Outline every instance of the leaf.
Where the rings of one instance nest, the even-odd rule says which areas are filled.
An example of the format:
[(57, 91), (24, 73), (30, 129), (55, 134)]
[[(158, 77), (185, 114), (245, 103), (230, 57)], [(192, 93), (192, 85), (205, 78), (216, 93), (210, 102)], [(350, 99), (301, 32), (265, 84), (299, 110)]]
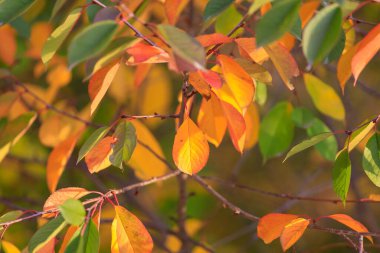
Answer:
[(356, 45), (349, 49), (339, 58), (337, 66), (337, 75), (340, 85), (343, 94), (344, 94), (344, 90), (347, 82), (350, 78), (351, 76), (351, 65), (346, 63), (351, 62), (352, 62), (352, 58), (353, 58), (358, 48), (359, 44), (356, 44)]
[(144, 124), (137, 120), (133, 120), (132, 123), (136, 130), (136, 134), (138, 141), (135, 149), (131, 158), (129, 162), (129, 166), (133, 168), (137, 177), (142, 180), (147, 180), (153, 177), (163, 176), (167, 171), (167, 166), (161, 162), (157, 155), (161, 157), (165, 157), (159, 143), (154, 136)]
[(82, 224), (85, 218), (86, 212), (84, 208), (82, 203), (78, 200), (74, 199), (67, 199), (63, 204), (59, 206), (59, 209), (66, 222), (72, 225), (74, 225), (78, 226)]
[(10, 66), (14, 64), (17, 50), (17, 37), (15, 29), (14, 29), (9, 25), (4, 25), (0, 27), (0, 37), (2, 41), (0, 45), (0, 60), (9, 66)]
[[(255, 38), (238, 38), (234, 40), (236, 44), (237, 43), (240, 55), (243, 57), (252, 59), (255, 63), (261, 64), (266, 61), (269, 57), (268, 53), (266, 52), (264, 48), (257, 48), (256, 46), (256, 42)], [(237, 59), (240, 65), (242, 60), (238, 59)], [(247, 69), (246, 67), (242, 66), (243, 68)]]
[(277, 155), (281, 153), (287, 149), (291, 143), (293, 139), (294, 133), (294, 125), (291, 119), (291, 114), (293, 109), (290, 103), (284, 102), (280, 102), (272, 108), (270, 112), (266, 115), (264, 117), (261, 123), (259, 133), (259, 147), (265, 161), (269, 158)]
[(259, 20), (256, 26), (256, 42), (258, 47), (268, 44), (280, 38), (287, 32), (291, 30), (296, 21), (298, 17), (298, 11), (301, 4), (301, 0), (283, 0), (274, 3), (272, 8)]
[(27, 131), (36, 119), (36, 113), (32, 112), (28, 112), (19, 116), (15, 119), (7, 123), (5, 127), (2, 129), (0, 129), (0, 147), (2, 147), (10, 143), (11, 143), (11, 145), (16, 143)]
[[(335, 46), (339, 39), (342, 20), (342, 12), (338, 4), (333, 4), (329, 6), (324, 8), (316, 14), (316, 16), (309, 22), (304, 30), (302, 39), (303, 43), (303, 51), (306, 58), (310, 64), (317, 63), (324, 59), (330, 52)], [(318, 34), (318, 36), (314, 35)]]
[[(309, 109), (302, 107), (298, 107), (294, 109), (292, 113), (292, 119), (296, 126), (302, 128), (308, 129), (314, 122), (317, 119)], [(324, 131), (327, 132), (329, 131)]]
[(58, 12), (64, 5), (68, 0), (57, 0), (54, 5), (51, 15), (50, 19), (54, 18)]
[(70, 44), (68, 50), (68, 61), (70, 70), (78, 64), (95, 56), (102, 52), (108, 45), (111, 41), (118, 28), (117, 24), (113, 21), (108, 20), (95, 23), (90, 25), (77, 34), (73, 39)]
[(301, 7), (299, 12), (302, 26), (303, 29), (306, 25), (314, 15), (319, 6), (320, 6), (321, 2), (320, 0), (312, 0), (310, 1), (304, 2)]
[(254, 63), (251, 61), (247, 59), (241, 58), (237, 58), (239, 59), (235, 59), (238, 64), (256, 81), (256, 86), (258, 86), (258, 82), (262, 82), (260, 83), (265, 84), (271, 85), (272, 83), (272, 77), (268, 70), (261, 65)]
[(258, 10), (264, 5), (270, 2), (270, 0), (255, 0), (251, 5), (248, 11), (248, 15), (250, 16), (251, 15)]
[(77, 22), (78, 21), (81, 14), (81, 8), (77, 8), (73, 10), (72, 10), (63, 23), (55, 29), (49, 37), (44, 46), (42, 50), (42, 54), (41, 56), (43, 64), (47, 64), (52, 58), (56, 52), (62, 44), (73, 28), (74, 26)]
[(207, 83), (212, 87), (217, 89), (221, 88), (223, 84), (222, 81), (222, 80), (218, 73), (215, 72), (211, 70), (204, 71), (200, 70), (198, 72), (203, 80)]
[[(369, 233), (368, 229), (361, 223), (358, 221), (347, 215), (343, 214), (333, 214), (325, 217), (333, 219), (347, 226), (357, 232), (362, 233)], [(371, 236), (369, 234), (368, 236), (364, 236), (373, 243), (373, 240)]]
[(184, 121), (178, 129), (175, 137), (172, 154), (175, 163), (179, 170), (185, 173), (190, 175), (195, 174), (201, 170), (206, 164), (208, 160), (209, 154), (209, 148), (206, 137), (203, 133), (193, 121), (188, 117)]
[(87, 224), (83, 224), (82, 227), (75, 232), (72, 238), (68, 244), (66, 248), (65, 253), (87, 253), (98, 252), (99, 250), (100, 244), (100, 240), (99, 233), (97, 227), (91, 219)]
[(282, 161), (284, 162), (290, 157), (302, 151), (319, 143), (324, 140), (333, 135), (333, 133), (329, 132), (327, 133), (322, 133), (312, 137), (310, 139), (306, 140), (303, 141), (292, 148), (287, 154), (284, 160)]
[(223, 34), (219, 33), (214, 33), (210, 34), (205, 34), (197, 36), (196, 38), (200, 43), (203, 47), (207, 47), (220, 44), (224, 44), (229, 43), (233, 41), (233, 39)]
[(173, 25), (176, 23), (179, 16), (186, 6), (188, 4), (189, 0), (166, 0), (164, 4), (166, 15), (168, 19), (169, 23), (169, 24)]
[(32, 6), (35, 2), (35, 0), (25, 0), (21, 1), (7, 0), (2, 0), (0, 3), (0, 26), (5, 23), (8, 23), (22, 14)]
[(224, 112), (219, 100), (214, 93), (211, 93), (209, 99), (203, 98), (198, 115), (198, 119), (197, 120), (199, 127), (204, 133), (210, 143), (212, 143), (217, 148), (220, 144), (225, 134), (227, 127), (227, 121), (224, 115)]
[(64, 253), (67, 247), (69, 242), (70, 242), (73, 237), (75, 233), (78, 229), (78, 227), (76, 226), (71, 225), (67, 230), (64, 237), (58, 253)]
[(7, 222), (12, 221), (20, 217), (23, 213), (22, 211), (17, 210), (15, 211), (11, 211), (6, 213), (1, 216), (0, 217), (0, 223), (4, 223)]
[(82, 131), (78, 131), (80, 132), (75, 133), (70, 136), (65, 140), (56, 146), (50, 154), (48, 158), (46, 175), (48, 187), (51, 193), (55, 191), (59, 180), (62, 174), (75, 146), (77, 141), (81, 135)]
[(67, 224), (61, 215), (57, 217), (50, 221), (38, 230), (32, 237), (29, 242), (28, 249), (30, 253), (35, 253), (39, 251), (42, 248), (64, 228)]
[(4, 252), (5, 253), (21, 253), (21, 251), (13, 244), (7, 241), (3, 240), (0, 243), (0, 250), (1, 248)]
[(93, 114), (98, 106), (105, 95), (113, 80), (119, 68), (120, 64), (121, 63), (115, 63), (99, 70), (91, 77), (88, 88), (89, 95), (91, 99), (91, 114)]
[(106, 127), (101, 127), (99, 128), (90, 135), (86, 140), (80, 149), (79, 152), (78, 156), (77, 163), (86, 156), (91, 149), (108, 133), (110, 128), (105, 126)]
[(370, 122), (355, 130), (351, 135), (349, 139), (348, 151), (350, 152), (362, 142), (374, 128), (376, 125), (376, 123), (372, 121), (370, 121)]
[(230, 6), (234, 1), (235, 0), (209, 0), (204, 11), (203, 17), (204, 15), (204, 20), (208, 20), (209, 19), (217, 16)]
[(319, 111), (324, 114), (334, 119), (341, 121), (345, 120), (345, 110), (342, 101), (333, 88), (311, 74), (305, 73), (304, 76), (304, 81), (308, 92), (311, 97), (314, 104)]
[(111, 164), (110, 157), (112, 153), (112, 149), (113, 145), (116, 141), (116, 138), (111, 136), (107, 136), (96, 143), (96, 144), (88, 153), (85, 157), (85, 161), (88, 169), (90, 173), (96, 173), (110, 166)]
[(265, 46), (265, 50), (269, 56), (286, 87), (291, 91), (295, 89), (293, 84), (291, 83), (291, 79), (299, 75), (299, 71), (297, 63), (293, 57), (285, 47), (278, 43), (275, 43), (266, 47)]
[(333, 48), (329, 53), (325, 59), (326, 62), (332, 62), (339, 59), (345, 47), (346, 38), (344, 30), (341, 27), (339, 38), (337, 42)]
[(368, 140), (363, 153), (362, 164), (363, 167), (365, 172), (370, 179), (376, 186), (380, 187), (380, 135), (376, 133)]
[(180, 29), (170, 25), (158, 25), (158, 29), (161, 34), (177, 56), (189, 64), (193, 65), (197, 69), (204, 69), (206, 61), (205, 52), (201, 44), (194, 38), (190, 36), (184, 31)]
[(359, 43), (359, 45), (357, 50), (351, 61), (351, 68), (355, 81), (354, 85), (356, 85), (358, 79), (360, 74), (369, 62), (377, 53), (380, 49), (380, 24), (377, 24)]
[(49, 72), (46, 77), (46, 80), (52, 88), (57, 88), (57, 89), (67, 85), (71, 80), (72, 74), (67, 68), (68, 67), (64, 64), (59, 64), (49, 71)]
[(283, 251), (285, 251), (288, 249), (298, 241), (308, 226), (310, 222), (308, 219), (300, 218), (296, 218), (298, 219), (295, 219), (285, 226), (280, 238)]
[(260, 124), (260, 120), (259, 113), (257, 106), (253, 103), (247, 108), (247, 110), (244, 116), (246, 131), (245, 141), (244, 150), (247, 150), (253, 147), (258, 141), (258, 136)]
[(231, 58), (225, 55), (218, 55), (217, 60), (221, 66), (224, 79), (227, 84), (222, 87), (231, 91), (232, 97), (239, 106), (238, 110), (248, 107), (253, 100), (254, 96), (255, 90), (254, 84), (252, 79), (246, 71), (236, 62)]
[(52, 31), (52, 27), (50, 23), (44, 22), (39, 22), (35, 24), (34, 24), (31, 29), (31, 33), (29, 41), (29, 48), (27, 52), (26, 51), (26, 55), (32, 58), (40, 60), (42, 52), (45, 43)]
[(268, 244), (272, 242), (274, 240), (280, 237), (284, 227), (292, 221), (298, 218), (298, 216), (296, 215), (288, 214), (274, 213), (270, 213), (260, 218), (257, 228), (257, 233), (258, 237), (264, 241), (264, 243)]
[(79, 199), (91, 193), (87, 190), (83, 188), (75, 187), (69, 187), (67, 188), (63, 188), (56, 191), (51, 194), (45, 202), (43, 209), (45, 211), (46, 211), (57, 208), (65, 202), (66, 200), (71, 199)]
[[(234, 5), (231, 5), (218, 16), (215, 23), (215, 31), (222, 34), (227, 35), (240, 23), (243, 17), (241, 13), (238, 11)], [(243, 32), (243, 28), (239, 28), (230, 36), (235, 36)]]
[[(334, 135), (333, 135), (315, 145), (315, 147), (322, 156), (326, 159), (330, 161), (334, 161), (338, 148), (337, 140), (336, 139)], [(311, 124), (306, 130), (309, 137), (315, 136), (315, 135), (328, 132), (331, 132), (331, 130), (324, 122), (317, 118), (314, 118), (314, 119)]]
[(113, 165), (123, 170), (123, 161), (128, 162), (132, 155), (136, 145), (136, 135), (134, 126), (128, 121), (124, 121), (119, 123), (115, 130), (114, 137), (117, 139), (112, 149), (112, 153), (110, 157), (110, 160)]
[(339, 152), (335, 161), (333, 169), (333, 186), (334, 190), (338, 196), (339, 196), (345, 206), (345, 202), (347, 195), (350, 183), (351, 171), (351, 162), (349, 157), (348, 150), (345, 148)]
[(199, 92), (202, 96), (207, 97), (207, 98), (211, 96), (211, 88), (210, 86), (202, 77), (200, 72), (191, 72), (189, 75), (189, 83), (192, 85), (195, 90)]
[(169, 55), (162, 49), (158, 47), (147, 45), (141, 42), (134, 45), (133, 45), (127, 49), (127, 53), (131, 55), (131, 58), (128, 59), (127, 64), (132, 65), (143, 63), (161, 63), (168, 62), (169, 58)]
[(111, 226), (116, 228), (116, 233), (112, 233), (116, 236), (117, 247), (120, 253), (121, 252), (148, 253), (152, 252), (153, 246), (153, 241), (149, 233), (146, 229), (142, 222), (134, 215), (124, 208), (120, 206), (115, 206), (115, 217)]

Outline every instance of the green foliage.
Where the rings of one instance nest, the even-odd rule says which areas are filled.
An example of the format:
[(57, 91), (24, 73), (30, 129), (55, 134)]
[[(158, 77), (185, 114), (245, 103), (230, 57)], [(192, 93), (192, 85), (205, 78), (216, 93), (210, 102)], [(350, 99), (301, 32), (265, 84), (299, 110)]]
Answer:
[(131, 157), (136, 145), (137, 140), (134, 126), (128, 121), (125, 121), (118, 124), (116, 128), (114, 136), (115, 136), (117, 140), (113, 147), (113, 151), (111, 157), (110, 155), (110, 160), (113, 165), (123, 170), (123, 162), (128, 162)]
[(1, 0), (0, 3), (0, 25), (7, 23), (13, 20), (30, 8), (36, 1), (34, 0), (20, 0), (16, 1), (12, 0)]
[(230, 6), (234, 1), (235, 0), (209, 0), (206, 6), (204, 13), (204, 19), (207, 20), (213, 17), (217, 16)]
[(364, 169), (365, 172), (369, 178), (376, 186), (380, 187), (380, 134), (376, 133), (372, 135), (372, 136), (368, 141), (364, 150), (363, 154), (362, 165)]
[(78, 226), (82, 224), (85, 218), (86, 212), (82, 204), (79, 200), (73, 199), (67, 199), (63, 204), (59, 206), (59, 209), (62, 215), (66, 221), (67, 223)]
[(93, 147), (107, 134), (110, 128), (108, 127), (100, 127), (91, 134), (86, 140), (82, 146), (79, 151), (77, 162), (77, 163), (84, 158)]
[[(72, 238), (66, 248), (65, 253), (87, 253), (98, 252), (99, 250), (100, 239), (98, 230), (96, 226), (92, 220), (88, 220), (90, 221), (86, 224), (83, 224), (74, 234)], [(84, 233), (81, 232), (84, 230)]]
[(337, 156), (334, 164), (333, 171), (333, 184), (334, 190), (338, 196), (339, 196), (345, 206), (345, 203), (350, 183), (351, 175), (351, 162), (349, 156), (348, 151), (345, 147), (345, 149), (341, 150)]

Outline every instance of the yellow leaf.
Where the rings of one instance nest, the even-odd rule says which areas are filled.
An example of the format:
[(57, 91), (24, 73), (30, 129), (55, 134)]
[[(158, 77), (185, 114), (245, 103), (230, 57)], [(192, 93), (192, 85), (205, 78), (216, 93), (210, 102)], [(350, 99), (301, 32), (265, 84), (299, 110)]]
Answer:
[(203, 96), (208, 98), (209, 96), (210, 98), (211, 89), (210, 85), (200, 76), (199, 72), (191, 72), (189, 75), (189, 82), (194, 88), (197, 91)]
[(173, 159), (177, 167), (183, 172), (190, 175), (194, 174), (200, 171), (206, 164), (208, 159), (209, 153), (209, 148), (206, 137), (203, 133), (193, 121), (188, 117), (184, 121), (177, 131), (174, 142), (172, 156), (173, 154)]
[(154, 155), (150, 150), (150, 148), (153, 152), (161, 157), (165, 157), (159, 143), (154, 136), (144, 124), (137, 120), (131, 122), (135, 128), (138, 142), (137, 143), (134, 151), (131, 158), (128, 163), (135, 171), (137, 177), (142, 180), (147, 180), (153, 177), (163, 176), (167, 171), (167, 166)]
[(210, 98), (208, 99), (203, 98), (200, 108), (198, 116), (198, 124), (200, 128), (205, 134), (209, 142), (210, 142), (217, 147), (219, 146), (225, 134), (227, 127), (227, 121), (224, 115), (224, 112), (220, 104), (219, 100), (214, 93), (210, 93)]
[(310, 222), (309, 220), (302, 218), (296, 218), (286, 225), (283, 230), (280, 238), (281, 244), (283, 251), (285, 251), (288, 249), (298, 241), (308, 226)]
[[(116, 231), (112, 233), (116, 235), (117, 247), (116, 246), (117, 251), (112, 251), (113, 253), (118, 252), (122, 253), (126, 252), (141, 253), (148, 253), (152, 252), (153, 246), (153, 241), (149, 233), (146, 229), (142, 222), (134, 215), (124, 208), (120, 206), (115, 206), (115, 218), (113, 222), (112, 227), (116, 226), (116, 230)], [(112, 244), (111, 249), (114, 248), (114, 244), (115, 240), (112, 239), (113, 243)], [(112, 229), (113, 232), (115, 229)]]
[(48, 187), (50, 192), (54, 192), (57, 186), (59, 180), (65, 168), (67, 162), (70, 157), (78, 139), (83, 131), (80, 131), (68, 137), (65, 141), (64, 141), (57, 145), (50, 154), (48, 158), (47, 165), (47, 170), (46, 174)]
[(118, 71), (120, 64), (121, 63), (115, 63), (117, 64), (112, 64), (106, 67), (99, 70), (91, 77), (90, 82), (88, 88), (89, 95), (91, 99), (91, 114), (93, 114), (101, 101), (105, 95), (113, 80), (115, 76)]
[(51, 33), (52, 32), (52, 28), (50, 24), (42, 22), (38, 22), (33, 25), (31, 31), (29, 48), (26, 54), (30, 57), (37, 59), (41, 58), (41, 53), (45, 42)]
[(258, 109), (256, 105), (252, 103), (248, 108), (244, 116), (245, 123), (246, 127), (246, 132), (244, 149), (246, 150), (251, 148), (257, 143), (260, 124), (259, 113)]
[(109, 89), (109, 93), (111, 97), (115, 100), (117, 104), (122, 105), (126, 103), (127, 102), (131, 102), (133, 105), (135, 100), (137, 100), (136, 88), (134, 85), (134, 74), (131, 67), (126, 66), (125, 64), (121, 64), (118, 71), (115, 76), (113, 80)]
[(234, 40), (237, 43), (240, 54), (245, 57), (251, 59), (255, 62), (260, 64), (267, 60), (270, 57), (267, 53), (264, 48), (260, 47), (261, 48), (256, 48), (256, 45), (255, 38), (239, 38)]
[(8, 65), (12, 65), (14, 63), (17, 49), (16, 32), (9, 24), (0, 27), (0, 36), (1, 40), (0, 47), (0, 60), (4, 62), (4, 63)]
[(342, 101), (333, 88), (314, 76), (306, 73), (304, 76), (304, 81), (308, 92), (311, 97), (314, 104), (319, 111), (324, 114), (334, 119), (341, 121), (345, 120), (345, 110)]
[(67, 67), (63, 64), (60, 64), (56, 66), (51, 70), (49, 72), (47, 75), (46, 80), (51, 86), (58, 87), (62, 87), (68, 84), (71, 80), (71, 73)]
[(9, 242), (4, 240), (2, 240), (1, 243), (2, 247), (1, 247), (4, 252), (5, 253), (20, 253), (20, 251), (16, 246)]
[(281, 234), (285, 226), (286, 225), (290, 222), (298, 217), (298, 216), (290, 214), (272, 213), (270, 213), (260, 218), (257, 229), (257, 234), (259, 238), (260, 238), (267, 244), (271, 243), (274, 240), (278, 238)]
[(68, 119), (68, 118), (58, 114), (49, 112), (43, 120), (41, 125), (39, 129), (39, 138), (42, 144), (49, 147), (54, 147), (66, 139), (72, 133), (73, 127), (72, 123)]
[(221, 66), (223, 75), (226, 82), (225, 86), (226, 84), (230, 90), (234, 99), (241, 109), (247, 108), (253, 100), (254, 96), (255, 88), (253, 81), (249, 74), (236, 62), (231, 58), (225, 55), (218, 55), (217, 59)]

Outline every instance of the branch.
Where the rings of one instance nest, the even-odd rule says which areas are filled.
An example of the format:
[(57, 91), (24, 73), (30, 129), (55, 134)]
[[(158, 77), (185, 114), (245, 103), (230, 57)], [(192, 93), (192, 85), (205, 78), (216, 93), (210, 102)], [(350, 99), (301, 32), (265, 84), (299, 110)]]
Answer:
[(159, 118), (163, 120), (166, 119), (173, 118), (175, 119), (180, 117), (180, 114), (166, 114), (168, 115), (158, 114), (156, 113), (152, 115), (128, 115), (124, 114), (120, 116), (121, 118), (126, 119), (146, 119)]

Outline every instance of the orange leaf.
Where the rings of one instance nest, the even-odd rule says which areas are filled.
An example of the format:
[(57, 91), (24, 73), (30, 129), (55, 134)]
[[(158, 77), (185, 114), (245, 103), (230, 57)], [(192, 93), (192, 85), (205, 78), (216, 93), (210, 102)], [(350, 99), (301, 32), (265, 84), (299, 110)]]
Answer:
[(223, 75), (227, 85), (231, 92), (233, 97), (242, 110), (247, 107), (253, 100), (255, 88), (253, 81), (249, 74), (236, 62), (231, 58), (225, 55), (218, 55), (217, 59), (221, 66)]
[(168, 18), (169, 24), (174, 25), (176, 22), (180, 13), (181, 13), (189, 1), (190, 0), (166, 0), (164, 5), (165, 7), (166, 14)]
[(221, 88), (222, 86), (222, 82), (221, 78), (218, 73), (215, 72), (210, 70), (204, 71), (198, 70), (198, 73), (200, 73), (202, 78), (210, 85), (215, 88)]
[[(117, 238), (111, 238), (113, 242), (111, 248), (113, 252), (123, 252), (144, 253), (148, 253), (152, 252), (153, 246), (153, 241), (149, 233), (146, 229), (142, 222), (134, 215), (124, 208), (120, 206), (115, 206), (115, 218), (112, 224), (112, 235)], [(113, 249), (116, 247), (117, 251)], [(113, 244), (117, 242), (117, 245)]]
[(259, 113), (257, 106), (253, 103), (247, 108), (246, 114), (245, 112), (244, 118), (246, 127), (246, 133), (244, 149), (246, 150), (251, 148), (257, 143), (258, 139), (259, 128), (260, 124)]
[(110, 166), (112, 164), (109, 160), (109, 156), (111, 155), (112, 151), (112, 144), (116, 142), (116, 138), (111, 136), (108, 136), (99, 141), (88, 153), (85, 157), (85, 161), (90, 173), (95, 173), (100, 171)]
[[(343, 214), (333, 214), (335, 215), (330, 215), (325, 217), (333, 219), (347, 226), (357, 232), (362, 233), (366, 233), (370, 232), (368, 230), (363, 224), (347, 215)], [(373, 243), (373, 240), (371, 236), (365, 236), (365, 237)]]
[(58, 208), (58, 206), (62, 204), (68, 199), (78, 199), (91, 193), (87, 190), (83, 188), (77, 187), (70, 187), (66, 188), (63, 188), (56, 191), (51, 194), (45, 202), (43, 209), (45, 211), (47, 211), (53, 209)]
[(240, 53), (243, 57), (250, 58), (257, 63), (261, 63), (267, 60), (269, 57), (267, 53), (264, 48), (260, 47), (261, 48), (256, 48), (256, 45), (255, 38), (239, 38), (234, 40), (237, 43), (238, 47)]
[(210, 85), (205, 81), (203, 77), (199, 71), (195, 72), (191, 72), (189, 75), (189, 82), (194, 88), (197, 91), (203, 96), (206, 97), (210, 97), (211, 89)]
[(0, 36), (1, 40), (0, 47), (0, 58), (4, 63), (8, 65), (12, 65), (14, 63), (16, 54), (17, 46), (16, 35), (16, 31), (9, 25), (5, 25), (0, 27)]
[(359, 44), (357, 44), (346, 51), (344, 54), (342, 54), (338, 62), (337, 67), (337, 75), (340, 85), (343, 94), (347, 81), (350, 79), (351, 75), (351, 66), (347, 63), (351, 62), (357, 50)]
[(198, 124), (200, 128), (205, 134), (209, 142), (213, 144), (217, 147), (219, 146), (225, 134), (227, 127), (227, 121), (224, 115), (224, 112), (222, 108), (219, 100), (213, 92), (210, 97), (211, 98), (207, 99), (203, 98), (200, 108), (198, 116)]
[(231, 140), (235, 148), (238, 152), (242, 153), (244, 149), (246, 133), (246, 128), (245, 121), (243, 117), (239, 111), (237, 111), (235, 107), (228, 103), (223, 101), (221, 101), (221, 103), (225, 116), (227, 120), (227, 124)]
[(75, 232), (77, 231), (78, 227), (73, 225), (71, 225), (67, 230), (65, 235), (64, 237), (58, 253), (64, 253), (68, 244), (72, 238)]
[(213, 33), (211, 34), (206, 34), (198, 36), (196, 38), (201, 44), (204, 47), (208, 47), (213, 45), (229, 43), (233, 41), (233, 39), (223, 34), (219, 33)]
[(369, 62), (376, 54), (379, 51), (380, 47), (380, 24), (379, 24), (373, 28), (359, 43), (358, 49), (355, 54), (352, 60), (351, 64), (351, 68), (355, 81), (354, 85), (356, 85), (356, 83), (360, 74), (365, 67)]
[(299, 75), (299, 70), (296, 62), (292, 55), (289, 52), (285, 47), (278, 43), (275, 43), (265, 47), (265, 49), (274, 65), (281, 78), (285, 84), (287, 88), (291, 91), (295, 89), (291, 81), (292, 78)]
[(41, 57), (41, 53), (44, 45), (46, 41), (50, 35), (52, 31), (52, 26), (48, 23), (46, 23), (40, 22), (33, 25), (31, 31), (29, 48), (26, 54), (30, 57), (38, 59)]
[(302, 28), (306, 27), (305, 26), (310, 20), (314, 15), (316, 11), (320, 5), (320, 0), (313, 0), (303, 3), (302, 5), (299, 12), (301, 23)]
[(302, 218), (296, 218), (286, 225), (283, 230), (280, 238), (281, 244), (283, 251), (285, 251), (288, 249), (298, 241), (308, 226), (310, 222), (310, 220)]
[(93, 114), (102, 99), (106, 93), (112, 82), (119, 68), (120, 64), (121, 63), (115, 63), (117, 64), (110, 65), (97, 71), (91, 78), (89, 84), (88, 89), (89, 95), (92, 101), (91, 104), (91, 114)]
[(153, 46), (147, 45), (143, 43), (139, 43), (127, 49), (126, 52), (132, 56), (128, 59), (127, 64), (134, 65), (132, 64), (147, 63), (163, 63), (168, 61), (169, 60), (169, 56), (165, 51), (160, 48)]
[(260, 238), (267, 244), (271, 243), (274, 240), (278, 238), (281, 234), (285, 226), (293, 220), (299, 217), (296, 215), (288, 214), (274, 213), (270, 213), (260, 218), (257, 229), (257, 234), (259, 238)]
[(50, 154), (48, 158), (47, 165), (47, 170), (46, 174), (48, 187), (50, 192), (54, 192), (57, 186), (59, 180), (64, 170), (68, 160), (69, 159), (78, 139), (83, 131), (80, 131), (70, 136), (64, 141), (57, 145)]
[(56, 87), (61, 87), (67, 85), (71, 80), (72, 75), (71, 74), (70, 70), (64, 65), (66, 64), (59, 64), (51, 70), (49, 72), (47, 75), (46, 80), (51, 86)]
[(36, 251), (36, 253), (55, 253), (55, 250), (56, 238), (54, 237), (50, 239), (43, 247)]
[(196, 173), (200, 171), (206, 164), (208, 160), (209, 152), (209, 148), (206, 137), (202, 131), (198, 127), (189, 117), (187, 117), (177, 131), (174, 142), (173, 149), (172, 153), (173, 159), (178, 169), (187, 174), (191, 175)]
[(148, 74), (150, 69), (151, 69), (152, 65), (152, 64), (145, 63), (144, 65), (144, 63), (142, 64), (137, 65), (136, 70), (134, 76), (135, 78), (134, 83), (135, 87), (140, 87), (143, 81), (144, 81)]

